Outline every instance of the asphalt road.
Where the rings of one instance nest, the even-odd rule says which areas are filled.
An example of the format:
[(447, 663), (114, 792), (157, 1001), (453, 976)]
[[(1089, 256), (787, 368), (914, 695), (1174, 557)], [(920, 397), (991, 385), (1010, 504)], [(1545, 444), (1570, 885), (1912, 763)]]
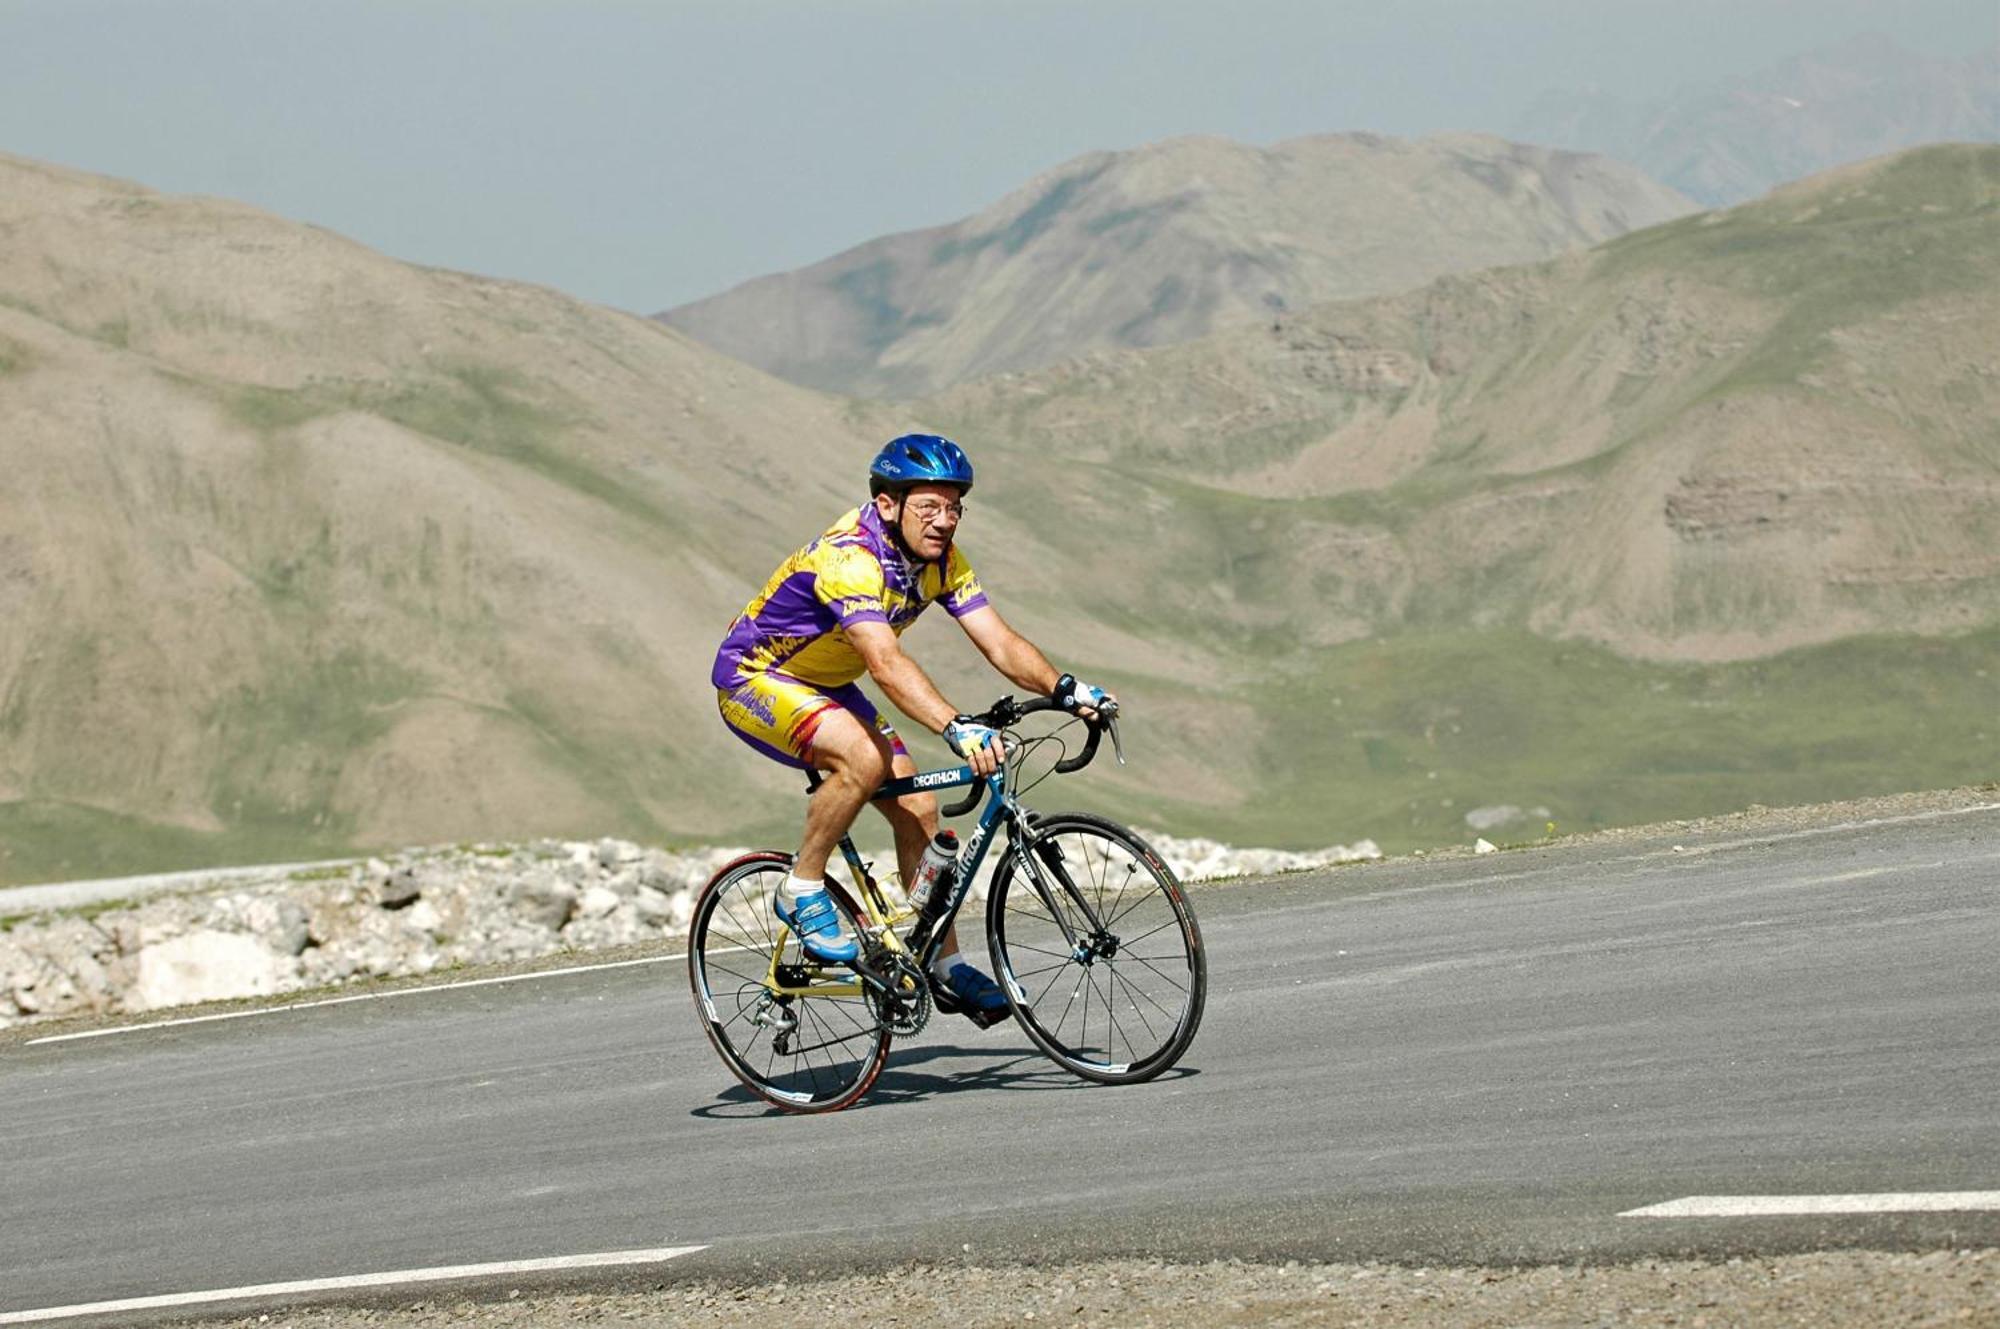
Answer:
[(619, 1282), (808, 1272), (916, 1258), (1047, 1261), (1100, 1254), (1506, 1261), (1815, 1249), (2000, 1245), (2000, 1213), (1686, 1219), (1620, 1218), (1622, 1211), (1690, 1195), (2000, 1191), (2000, 808), (1672, 844), (1594, 842), (1445, 862), (1408, 861), (1196, 891), (1211, 956), (1209, 1013), (1181, 1070), (1145, 1087), (1091, 1087), (1053, 1070), (1009, 1024), (984, 1033), (945, 1017), (894, 1053), (870, 1100), (832, 1118), (774, 1116), (736, 1089), (693, 1020), (681, 963), (658, 964), (0, 1050), (0, 1311), (374, 1271), (691, 1244), (709, 1248), (672, 1266), (564, 1277)]

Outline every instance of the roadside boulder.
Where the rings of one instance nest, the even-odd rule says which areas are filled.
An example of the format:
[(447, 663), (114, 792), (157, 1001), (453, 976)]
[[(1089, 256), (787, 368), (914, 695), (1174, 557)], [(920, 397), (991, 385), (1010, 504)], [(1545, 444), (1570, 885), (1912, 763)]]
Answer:
[(603, 886), (593, 886), (583, 891), (577, 908), (583, 918), (592, 919), (604, 917), (617, 910), (622, 899), (615, 891)]
[(403, 866), (385, 878), (378, 894), (377, 901), (382, 908), (392, 910), (404, 908), (414, 903), (423, 893), (414, 866)]
[(575, 885), (565, 879), (535, 875), (517, 882), (509, 892), (509, 901), (522, 921), (535, 924), (552, 931), (560, 930), (576, 910), (581, 895)]
[(136, 982), (126, 996), (125, 1007), (137, 1011), (211, 1000), (260, 995), (279, 991), (287, 974), (278, 957), (258, 939), (245, 934), (207, 930), (188, 933), (145, 948), (138, 957)]

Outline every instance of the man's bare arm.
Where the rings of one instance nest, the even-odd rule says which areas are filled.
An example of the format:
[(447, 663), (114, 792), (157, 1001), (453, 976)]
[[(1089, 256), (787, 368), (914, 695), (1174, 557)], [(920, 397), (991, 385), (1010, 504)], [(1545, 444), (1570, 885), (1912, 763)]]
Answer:
[(958, 712), (913, 659), (903, 652), (896, 634), (884, 623), (861, 623), (847, 630), (870, 675), (899, 710), (945, 737), (949, 746), (964, 756), (976, 775), (991, 776), (1005, 756), (997, 734), (977, 725), (951, 733)]
[(1035, 645), (1012, 628), (989, 603), (956, 620), (966, 634), (994, 668), (1018, 686), (1045, 697), (1054, 689), (1060, 674)]
[(894, 631), (884, 623), (866, 622), (852, 625), (846, 630), (871, 677), (900, 711), (936, 733), (942, 733), (957, 712), (919, 665), (904, 652)]

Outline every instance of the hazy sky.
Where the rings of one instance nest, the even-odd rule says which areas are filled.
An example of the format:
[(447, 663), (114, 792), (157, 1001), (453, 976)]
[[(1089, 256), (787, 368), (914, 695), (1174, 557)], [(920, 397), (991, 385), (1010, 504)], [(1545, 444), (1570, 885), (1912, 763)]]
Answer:
[(1463, 128), (1505, 132), (1539, 91), (1594, 82), (1636, 98), (1744, 71), (1863, 32), (1884, 31), (1915, 50), (1949, 56), (2000, 40), (2000, 0), (1213, 0), (626, 0), (0, 0), (0, 149), (184, 192), (224, 195), (330, 228), (404, 259), (547, 283), (600, 302), (647, 313), (895, 231), (958, 219), (1070, 156), (1188, 133), (1218, 133), (1260, 144), (1307, 133), (1362, 129), (1405, 135)]

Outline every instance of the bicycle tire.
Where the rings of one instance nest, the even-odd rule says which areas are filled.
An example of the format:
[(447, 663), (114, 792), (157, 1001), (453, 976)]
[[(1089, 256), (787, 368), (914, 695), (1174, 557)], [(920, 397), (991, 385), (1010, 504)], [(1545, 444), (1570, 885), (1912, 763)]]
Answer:
[[(988, 942), (996, 976), (1009, 995), (1015, 1020), (1047, 1057), (1082, 1078), (1110, 1085), (1154, 1079), (1179, 1061), (1197, 1032), (1206, 1002), (1206, 959), (1196, 918), (1172, 872), (1144, 840), (1118, 823), (1086, 813), (1039, 816), (1032, 821), (1035, 852), (1057, 904), (1052, 911), (1020, 864), (1021, 845), (1013, 845), (994, 876), (987, 907)], [(1091, 946), (1073, 945), (1055, 915), (1061, 912), (1080, 941), (1089, 930), (1086, 916), (1059, 886), (1065, 876), (1094, 910), (1104, 930)]]
[[(689, 934), (688, 969), (697, 1011), (713, 1046), (734, 1075), (761, 1100), (790, 1113), (834, 1112), (855, 1102), (873, 1085), (885, 1062), (892, 1036), (861, 996), (774, 998), (766, 981), (774, 962), (793, 964), (804, 960), (796, 936), (787, 931), (781, 940), (770, 897), (791, 867), (790, 855), (765, 852), (743, 856), (725, 865), (707, 882), (695, 903)], [(858, 932), (859, 911), (841, 886), (829, 881), (828, 890), (851, 932)], [(802, 1047), (765, 1021), (773, 1009), (789, 1012)]]

